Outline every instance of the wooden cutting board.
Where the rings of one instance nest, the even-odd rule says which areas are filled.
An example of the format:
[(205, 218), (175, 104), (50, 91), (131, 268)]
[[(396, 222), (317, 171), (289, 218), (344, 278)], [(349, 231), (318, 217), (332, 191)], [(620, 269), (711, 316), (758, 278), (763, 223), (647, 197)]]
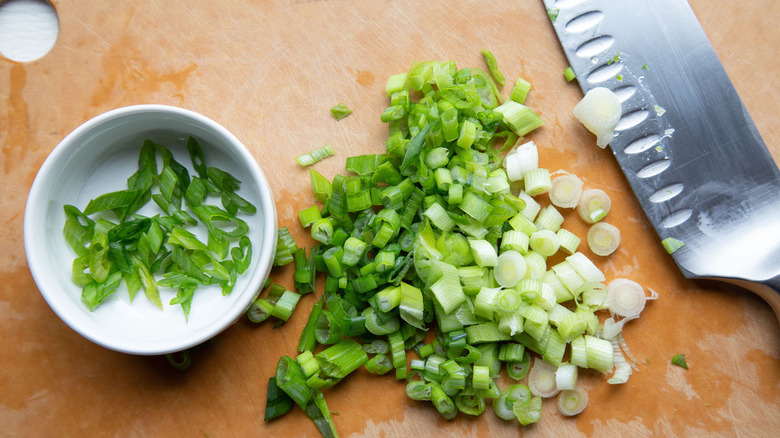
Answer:
[[(576, 418), (561, 418), (552, 402), (545, 402), (542, 422), (527, 428), (497, 419), (490, 411), (478, 418), (441, 419), (430, 404), (407, 400), (402, 382), (359, 372), (325, 394), (341, 436), (553, 436), (774, 436), (780, 427), (780, 325), (771, 309), (760, 299), (737, 288), (685, 280), (660, 245), (609, 151), (596, 148), (593, 137), (573, 119), (572, 108), (582, 95), (578, 87), (561, 78), (566, 62), (540, 1), (289, 0), (268, 1), (208, 0), (54, 1), (60, 20), (60, 36), (53, 50), (40, 61), (22, 64), (0, 59), (0, 225), (0, 400), (2, 436), (108, 436), (131, 437), (178, 436), (318, 436), (317, 431), (299, 409), (270, 424), (263, 421), (267, 383), (281, 354), (292, 354), (315, 295), (305, 296), (291, 321), (274, 331), (269, 323), (256, 326), (243, 319), (193, 356), (193, 367), (184, 373), (171, 369), (163, 357), (134, 357), (103, 349), (78, 336), (55, 316), (37, 291), (23, 253), (23, 216), (26, 196), (40, 165), (61, 138), (87, 119), (119, 106), (143, 103), (173, 104), (203, 113), (229, 128), (249, 147), (270, 181), (278, 204), (279, 224), (289, 226), (301, 246), (313, 244), (297, 224), (296, 213), (314, 202), (306, 173), (293, 157), (330, 142), (338, 155), (315, 166), (329, 178), (343, 170), (345, 156), (383, 152), (387, 130), (378, 117), (388, 102), (383, 93), (386, 78), (421, 60), (455, 60), (459, 67), (483, 66), (480, 49), (492, 49), (511, 86), (519, 75), (534, 84), (528, 102), (548, 123), (530, 136), (541, 148), (541, 166), (577, 173), (588, 186), (603, 188), (615, 202), (609, 220), (621, 229), (625, 241), (617, 253), (597, 261), (609, 278), (629, 277), (658, 292), (661, 297), (625, 328), (625, 339), (641, 364), (627, 384), (612, 387), (600, 373), (581, 373), (581, 382), (590, 392), (590, 407)], [(777, 92), (780, 3), (774, 0), (708, 2), (690, 1), (775, 158), (780, 158), (780, 96)], [(355, 112), (337, 123), (327, 110), (341, 101)], [(687, 371), (670, 364), (672, 355), (685, 352), (691, 368)], [(290, 267), (273, 271), (275, 281), (292, 286)], [(572, 229), (586, 230), (571, 218)]]

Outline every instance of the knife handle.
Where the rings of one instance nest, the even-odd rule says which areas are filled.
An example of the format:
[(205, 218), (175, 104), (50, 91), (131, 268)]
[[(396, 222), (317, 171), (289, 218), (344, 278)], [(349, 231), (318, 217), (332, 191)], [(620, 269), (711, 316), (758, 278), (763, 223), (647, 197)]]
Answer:
[(718, 279), (744, 288), (756, 294), (765, 300), (773, 310), (779, 322), (780, 322), (780, 275), (760, 282), (749, 281), (740, 279)]

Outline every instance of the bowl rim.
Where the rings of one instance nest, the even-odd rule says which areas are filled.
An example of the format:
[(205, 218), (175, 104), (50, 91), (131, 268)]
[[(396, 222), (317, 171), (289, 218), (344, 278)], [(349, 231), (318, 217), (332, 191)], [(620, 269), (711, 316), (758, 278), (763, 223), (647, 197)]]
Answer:
[[(136, 355), (161, 355), (184, 350), (206, 342), (232, 325), (244, 314), (259, 292), (270, 273), (276, 248), (277, 230), (277, 213), (270, 185), (258, 163), (240, 140), (222, 125), (207, 116), (191, 110), (175, 106), (159, 104), (140, 104), (115, 108), (100, 114), (82, 123), (62, 139), (47, 156), (37, 173), (28, 194), (23, 223), (24, 244), (27, 261), (36, 286), (46, 302), (62, 321), (86, 339), (111, 350)], [(43, 249), (38, 243), (35, 226), (36, 217), (45, 211), (48, 176), (81, 137), (91, 130), (115, 119), (131, 116), (146, 112), (177, 116), (193, 120), (212, 131), (216, 136), (225, 140), (225, 144), (241, 157), (256, 183), (259, 196), (258, 213), (262, 214), (263, 221), (262, 242), (273, 242), (253, 251), (253, 256), (259, 260), (246, 288), (257, 292), (246, 295), (253, 298), (245, 303), (237, 303), (212, 324), (215, 330), (199, 330), (184, 339), (151, 346), (123, 342), (94, 332), (67, 311), (53, 291), (46, 287), (47, 264), (43, 260)]]

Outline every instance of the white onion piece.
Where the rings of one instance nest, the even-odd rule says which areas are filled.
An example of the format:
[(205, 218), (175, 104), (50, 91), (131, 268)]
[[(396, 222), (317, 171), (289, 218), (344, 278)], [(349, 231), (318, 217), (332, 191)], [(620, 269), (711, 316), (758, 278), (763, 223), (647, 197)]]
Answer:
[(621, 242), (620, 231), (618, 228), (613, 225), (603, 222), (598, 222), (591, 226), (587, 234), (587, 242), (589, 247), (594, 254), (601, 256), (607, 256), (615, 252)]
[(621, 351), (619, 343), (616, 338), (611, 340), (613, 348), (613, 361), (615, 365), (615, 370), (612, 376), (608, 381), (609, 384), (623, 384), (627, 382), (632, 372), (632, 367), (625, 359)]
[(539, 159), (537, 147), (533, 141), (529, 141), (517, 147), (517, 148), (512, 152), (505, 157), (504, 163), (509, 180), (514, 182), (523, 179), (523, 175), (527, 172), (538, 168)]
[(558, 250), (560, 246), (560, 242), (556, 233), (550, 230), (542, 229), (532, 233), (530, 236), (529, 241), (530, 248), (545, 257), (553, 256)]
[(568, 261), (571, 266), (576, 272), (585, 282), (596, 283), (604, 282), (606, 278), (603, 272), (586, 256), (580, 252), (573, 253), (575, 254), (567, 256), (565, 260)]
[(588, 91), (583, 98), (574, 108), (574, 115), (587, 129), (597, 136), (597, 145), (602, 148), (606, 147), (614, 136), (614, 131), (622, 115), (622, 109), (620, 101), (616, 94), (610, 90), (604, 87), (597, 87)]
[(602, 331), (602, 338), (609, 340), (615, 338), (622, 333), (622, 330), (625, 324), (629, 321), (638, 318), (638, 314), (637, 316), (629, 317), (624, 318), (617, 322), (614, 318), (608, 318), (604, 321)]
[(556, 377), (556, 385), (559, 390), (575, 390), (578, 377), (578, 366), (571, 364), (563, 364), (557, 368), (555, 375)]
[(582, 387), (578, 387), (573, 390), (568, 390), (562, 391), (558, 397), (557, 404), (558, 409), (561, 414), (567, 416), (572, 416), (577, 415), (583, 411), (587, 405), (588, 401), (588, 395)]
[(633, 318), (638, 317), (643, 310), (647, 299), (643, 287), (635, 281), (624, 278), (618, 278), (611, 281), (607, 287), (607, 305), (611, 313), (626, 318)]
[(584, 183), (576, 175), (566, 174), (557, 177), (553, 179), (548, 194), (549, 198), (553, 205), (562, 208), (573, 208), (577, 206), (581, 197)]
[[(611, 199), (603, 190), (597, 189), (589, 189), (584, 191), (583, 191), (576, 208), (577, 213), (583, 221), (589, 224), (595, 223), (602, 217), (608, 213), (611, 207)], [(600, 213), (601, 213), (594, 217), (594, 213)]]
[(496, 265), (493, 271), (496, 282), (501, 286), (507, 288), (513, 288), (520, 280), (526, 276), (527, 270), (527, 266), (525, 258), (519, 252), (512, 250), (508, 250), (503, 252), (498, 256)]
[(626, 358), (632, 362), (631, 364), (633, 369), (638, 369), (636, 364), (639, 362), (630, 349), (627, 344), (622, 334), (618, 334), (617, 339), (621, 349)]
[(556, 381), (556, 373), (557, 367), (548, 363), (541, 359), (535, 357), (533, 366), (529, 372), (528, 377), (528, 387), (534, 395), (544, 398), (550, 398), (559, 393)]

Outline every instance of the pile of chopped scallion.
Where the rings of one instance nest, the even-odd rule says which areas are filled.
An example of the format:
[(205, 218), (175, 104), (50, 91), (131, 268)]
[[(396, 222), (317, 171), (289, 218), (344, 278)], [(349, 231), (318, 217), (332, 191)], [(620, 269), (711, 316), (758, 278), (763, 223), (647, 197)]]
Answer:
[[(276, 265), (295, 263), (295, 287), (303, 294), (314, 291), (317, 273), (325, 276), (324, 292), (312, 309), (294, 355), (280, 358), (275, 376), (269, 379), (266, 421), (282, 415), (298, 404), (326, 437), (338, 435), (324, 399), (324, 392), (360, 367), (377, 374), (394, 373), (396, 379), (406, 381), (410, 399), (430, 402), (446, 420), (459, 414), (480, 415), (489, 402), (498, 417), (526, 425), (540, 420), (542, 399), (560, 394), (559, 406), (563, 415), (575, 415), (583, 409), (588, 397), (577, 383), (577, 370), (584, 367), (610, 373), (618, 356), (624, 365), (619, 328), (612, 339), (604, 339), (597, 311), (608, 308), (605, 276), (578, 248), (581, 239), (561, 226), (565, 218), (554, 204), (536, 198), (553, 188), (550, 171), (538, 167), (538, 153), (533, 142), (525, 142), (522, 137), (544, 123), (524, 102), (531, 84), (518, 78), (508, 100), (503, 101), (495, 80), (500, 74), (491, 52), (483, 51), (490, 73), (477, 68), (457, 69), (455, 62), (417, 62), (406, 72), (390, 77), (385, 87), (390, 103), (379, 118), (390, 127), (385, 153), (346, 158), (346, 173), (329, 180), (309, 166), (312, 189), (321, 206), (312, 206), (298, 213), (301, 224), (318, 243), (307, 257), (305, 248), (298, 248), (286, 227), (280, 230)], [(296, 302), (282, 286), (275, 285), (248, 312), (256, 323), (276, 314), (288, 318)], [(572, 203), (570, 190), (581, 190), (581, 184), (560, 184), (568, 209), (577, 205), (578, 191)], [(514, 383), (501, 389), (496, 382), (502, 367)], [(550, 267), (547, 259), (563, 250), (565, 257)], [(631, 366), (610, 383), (626, 382)]]

